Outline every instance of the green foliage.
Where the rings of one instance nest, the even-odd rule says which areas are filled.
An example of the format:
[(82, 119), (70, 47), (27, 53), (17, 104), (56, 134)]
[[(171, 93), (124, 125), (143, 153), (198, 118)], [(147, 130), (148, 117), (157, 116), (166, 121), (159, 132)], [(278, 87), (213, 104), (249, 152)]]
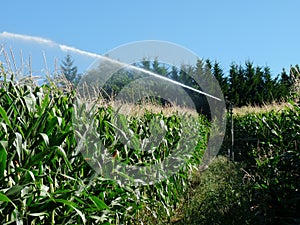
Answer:
[[(195, 65), (184, 64), (179, 68), (169, 66), (159, 62), (156, 57), (154, 60), (148, 59), (144, 59), (139, 63), (135, 63), (134, 66), (141, 68), (166, 77), (202, 91), (204, 86), (207, 93), (219, 95), (216, 92), (217, 88), (206, 79), (213, 76), (218, 82), (224, 96), (227, 100), (227, 106), (230, 101), (237, 107), (248, 105), (260, 105), (289, 99), (297, 88), (296, 85), (299, 79), (299, 71), (297, 65), (291, 68), (288, 74), (285, 69), (277, 76), (272, 75), (269, 67), (254, 66), (252, 62), (246, 60), (245, 65), (232, 64), (227, 75), (226, 75), (218, 62), (213, 63), (209, 60), (198, 60)], [(100, 62), (99, 67), (89, 72), (93, 80), (100, 79), (101, 83), (105, 84), (101, 92), (103, 97), (111, 99), (119, 94), (124, 87), (135, 80), (146, 77), (146, 74), (118, 66), (112, 65), (108, 62), (104, 64)], [(206, 97), (190, 90), (179, 90), (180, 97), (187, 93), (196, 105), (197, 111), (209, 116), (209, 109)], [(105, 81), (105, 75), (113, 73), (109, 79)], [(163, 83), (158, 89), (163, 90), (167, 88)], [(150, 96), (157, 96), (157, 94), (148, 90)], [(158, 82), (153, 85), (160, 85)]]
[(181, 219), (179, 224), (193, 224), (197, 225), (204, 224), (251, 224), (250, 221), (251, 215), (250, 210), (249, 188), (247, 185), (243, 185), (243, 178), (244, 174), (242, 170), (242, 165), (228, 161), (225, 157), (219, 156), (209, 165), (208, 169), (193, 177), (188, 199), (183, 206), (183, 219)]
[[(289, 224), (299, 224), (300, 220), (299, 214), (300, 208), (300, 153), (299, 144), (300, 138), (299, 133), (300, 127), (300, 108), (298, 104), (290, 102), (293, 107), (287, 108), (280, 111), (274, 111), (262, 113), (249, 113), (245, 115), (238, 115), (234, 116), (235, 143), (234, 148), (236, 162), (232, 162), (223, 157), (218, 157), (209, 165), (208, 169), (199, 174), (193, 176), (190, 188), (188, 194), (184, 195), (185, 203), (179, 211), (180, 215), (177, 224)], [(230, 146), (226, 145), (230, 137), (227, 133), (223, 148), (227, 151)]]
[[(150, 165), (163, 161), (179, 149), (183, 149), (181, 153), (190, 154), (186, 163), (177, 173), (162, 181), (153, 185), (135, 186), (123, 185), (117, 180), (108, 179), (95, 173), (88, 162), (97, 158), (97, 151), (87, 157), (76, 151), (77, 141), (73, 118), (82, 111), (87, 112), (86, 105), (78, 106), (74, 102), (76, 92), (64, 93), (53, 86), (38, 86), (17, 84), (13, 81), (7, 81), (7, 75), (1, 67), (0, 106), (0, 224), (7, 224), (148, 224), (171, 224), (178, 211), (184, 216), (178, 219), (185, 224), (275, 224), (299, 224), (300, 198), (300, 165), (299, 145), (300, 109), (299, 104), (293, 103), (293, 109), (287, 108), (279, 112), (260, 113), (234, 117), (235, 143), (236, 159), (243, 164), (229, 162), (220, 156), (210, 166), (208, 170), (190, 180), (190, 172), (200, 164), (209, 131), (209, 123), (206, 118), (201, 116), (197, 118), (187, 116), (181, 117), (177, 115), (167, 116), (161, 113), (154, 114), (149, 112), (140, 117), (124, 116), (116, 116), (112, 108), (99, 106), (92, 118), (98, 129), (91, 135), (103, 144), (98, 150), (108, 149), (112, 160), (118, 160), (129, 165)], [(201, 80), (210, 70), (224, 91), (236, 105), (259, 104), (289, 95), (298, 75), (298, 67), (294, 68), (289, 75), (284, 71), (279, 78), (272, 79), (269, 68), (254, 67), (252, 63), (247, 62), (245, 67), (232, 65), (229, 79), (225, 78), (218, 64), (199, 60), (195, 66), (184, 65), (180, 68), (168, 68), (156, 62), (143, 61), (140, 66), (199, 89), (197, 83), (206, 84), (207, 80)], [(120, 91), (122, 87), (142, 76), (126, 70), (118, 70), (109, 81), (105, 82), (105, 76), (99, 77), (97, 70), (91, 70), (89, 79), (100, 78), (99, 82), (107, 84), (104, 88), (109, 94)], [(156, 141), (150, 139), (150, 133), (160, 130), (150, 122), (154, 119), (166, 131), (159, 146), (150, 146)], [(188, 92), (192, 99), (203, 107), (206, 103), (203, 98)], [(83, 117), (82, 129), (87, 129), (91, 123)], [(145, 151), (140, 143), (146, 143), (153, 151)], [(182, 134), (197, 134), (196, 139), (190, 139)], [(76, 72), (69, 61), (70, 76)], [(110, 66), (100, 68), (104, 76)], [(215, 87), (209, 85), (208, 89), (213, 93)], [(188, 143), (182, 148), (180, 139)], [(116, 132), (117, 128), (122, 128), (122, 132)], [(190, 148), (194, 149), (191, 155)]]
[[(73, 115), (80, 115), (80, 110), (84, 110), (84, 107), (79, 107), (74, 103), (75, 93), (63, 93), (54, 86), (32, 86), (16, 84), (12, 81), (6, 81), (4, 72), (2, 73), (3, 81), (0, 88), (0, 223), (33, 224), (140, 224), (144, 221), (168, 221), (172, 215), (172, 211), (178, 204), (188, 184), (188, 174), (191, 168), (196, 167), (201, 161), (201, 157), (205, 148), (210, 125), (204, 117), (194, 118), (190, 117), (180, 120), (176, 115), (168, 117), (161, 114), (146, 113), (144, 117), (123, 117), (129, 126), (125, 127), (129, 133), (133, 133), (137, 140), (144, 140), (149, 134), (150, 120), (154, 118), (162, 121), (166, 128), (166, 134), (162, 143), (156, 150), (143, 155), (137, 150), (133, 150), (117, 142), (120, 137), (111, 126), (121, 125), (114, 120), (112, 109), (100, 107), (93, 118), (97, 123), (99, 128), (95, 134), (112, 152), (118, 148), (120, 152), (120, 160), (125, 160), (128, 164), (149, 163), (157, 163), (169, 155), (171, 150), (177, 148), (179, 135), (188, 131), (183, 129), (185, 123), (197, 131), (197, 143), (191, 142), (186, 148), (195, 148), (190, 158), (178, 173), (156, 184), (140, 186), (125, 186), (114, 180), (108, 179), (97, 174), (86, 161), (93, 159), (84, 158), (80, 152), (76, 151), (77, 141), (74, 130)], [(88, 127), (88, 120), (83, 126)]]
[[(138, 103), (144, 101), (143, 97), (147, 97), (151, 100), (157, 101), (156, 97), (162, 99), (157, 102), (163, 105), (166, 102), (174, 103), (179, 106), (192, 107), (191, 102), (195, 105), (197, 111), (207, 115), (210, 113), (206, 97), (200, 94), (190, 90), (181, 88), (176, 88), (175, 85), (152, 76), (144, 72), (145, 70), (173, 79), (198, 90), (202, 90), (198, 83), (201, 82), (203, 87), (210, 87), (211, 94), (213, 94), (216, 88), (209, 85), (208, 80), (204, 80), (209, 70), (206, 64), (200, 60), (198, 62), (196, 66), (182, 65), (182, 68), (171, 67), (160, 62), (156, 59), (152, 61), (145, 59), (140, 62), (133, 65), (144, 70), (144, 71), (127, 68), (121, 65), (107, 61), (101, 62), (88, 72), (82, 81), (86, 83), (99, 92), (102, 97), (108, 100), (115, 100), (115, 96), (122, 95), (122, 101), (129, 103)], [(98, 97), (93, 93), (88, 93), (89, 96)], [(174, 98), (170, 98), (171, 94)]]
[(236, 159), (246, 163), (245, 169), (252, 187), (251, 197), (253, 214), (253, 222), (260, 224), (272, 224), (276, 223), (283, 224), (298, 224), (300, 220), (298, 213), (300, 209), (300, 151), (299, 147), (300, 137), (299, 133), (300, 127), (300, 108), (298, 104), (290, 102), (293, 106), (292, 108), (286, 108), (278, 112), (274, 111), (263, 113), (252, 113), (241, 116), (234, 116), (235, 146)]
[(288, 91), (289, 86), (285, 87), (281, 80), (278, 80), (278, 77), (272, 79), (269, 67), (264, 67), (254, 66), (252, 62), (247, 61), (244, 67), (236, 64), (232, 64), (229, 73), (229, 91), (228, 98), (235, 106), (240, 107), (246, 105), (260, 105), (280, 100), (287, 97), (288, 93), (282, 90), (283, 85)]
[(69, 54), (68, 54), (62, 62), (61, 67), (61, 71), (64, 77), (72, 84), (76, 86), (79, 83), (81, 76), (82, 75), (78, 74), (78, 70), (77, 66), (73, 66), (74, 62)]

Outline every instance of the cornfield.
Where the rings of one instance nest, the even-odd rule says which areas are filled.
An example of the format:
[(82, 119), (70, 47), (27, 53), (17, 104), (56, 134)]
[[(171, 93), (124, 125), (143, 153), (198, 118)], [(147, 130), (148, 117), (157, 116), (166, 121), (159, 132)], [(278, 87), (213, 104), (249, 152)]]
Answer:
[[(243, 183), (247, 183), (251, 184), (250, 196), (251, 208), (248, 210), (254, 215), (252, 223), (265, 224), (299, 224), (300, 220), (298, 213), (300, 209), (300, 150), (299, 146), (300, 142), (300, 110), (299, 103), (293, 101), (289, 101), (289, 105), (276, 109), (265, 111), (246, 113), (242, 115), (238, 114), (233, 117), (234, 131), (234, 146), (235, 160), (245, 164), (244, 169), (245, 175)], [(228, 147), (228, 142), (224, 142), (223, 151)]]
[[(300, 155), (299, 151), (300, 137), (300, 108), (297, 102), (290, 101), (288, 107), (271, 110), (237, 114), (233, 116), (235, 163), (229, 164), (222, 158), (211, 165), (203, 177), (197, 178), (193, 177), (202, 161), (211, 130), (210, 122), (203, 116), (171, 112), (149, 111), (139, 114), (120, 115), (116, 109), (106, 104), (95, 105), (94, 111), (83, 101), (78, 101), (75, 90), (65, 91), (52, 84), (40, 86), (33, 84), (30, 80), (22, 83), (8, 78), (8, 73), (1, 66), (0, 77), (0, 224), (173, 224), (187, 221), (191, 224), (231, 223), (260, 224), (299, 224), (300, 196)], [(125, 184), (122, 176), (111, 177), (106, 169), (117, 169), (116, 162), (131, 166), (141, 167), (158, 164), (171, 156), (178, 158), (177, 150), (186, 157), (183, 165), (172, 165), (176, 172), (167, 175), (156, 173), (159, 182), (142, 182), (134, 176), (126, 178), (131, 181)], [(226, 155), (229, 147), (230, 132), (227, 132), (222, 148)], [(157, 144), (156, 140), (151, 138), (151, 133), (161, 132), (162, 141)], [(194, 193), (195, 201), (189, 197), (189, 193)], [(86, 131), (90, 131), (88, 136), (81, 138)], [(195, 192), (190, 189), (196, 187), (201, 188)], [(141, 175), (146, 179), (148, 170)], [(89, 130), (92, 123), (96, 129)], [(227, 131), (230, 131), (229, 122)]]
[[(118, 151), (118, 158), (111, 157), (111, 160), (118, 160), (129, 165), (137, 165), (154, 164), (163, 160), (178, 148), (180, 137), (184, 131), (184, 124), (197, 131), (196, 141), (183, 148), (187, 150), (194, 149), (183, 167), (178, 168), (178, 172), (165, 179), (153, 184), (135, 185), (126, 185), (118, 180), (109, 178), (94, 170), (90, 163), (99, 152), (92, 154), (87, 153), (89, 146), (85, 145), (84, 150), (80, 151), (76, 148), (79, 140), (76, 132), (78, 128), (74, 122), (74, 115), (80, 117), (80, 129), (86, 129), (91, 121), (79, 116), (81, 112), (88, 110), (85, 104), (75, 104), (76, 95), (74, 91), (65, 92), (53, 85), (38, 86), (24, 83), (19, 83), (7, 79), (7, 72), (1, 67), (0, 108), (0, 224), (150, 224), (159, 221), (168, 222), (172, 216), (172, 212), (178, 205), (188, 185), (190, 171), (201, 163), (201, 158), (205, 149), (209, 130), (209, 122), (202, 116), (197, 117), (191, 116), (180, 117), (176, 115), (167, 116), (162, 113), (154, 113), (148, 112), (140, 116), (133, 116), (127, 115), (115, 120), (114, 111), (111, 107), (99, 106), (91, 119), (96, 122), (97, 128), (91, 135), (102, 143), (102, 147), (106, 149), (112, 156)], [(149, 136), (150, 121), (154, 119), (164, 125), (165, 133), (163, 141), (153, 151), (145, 152), (138, 146), (131, 148), (122, 142), (120, 132), (115, 132), (115, 127), (126, 121), (127, 131), (133, 135), (137, 141), (141, 142)]]

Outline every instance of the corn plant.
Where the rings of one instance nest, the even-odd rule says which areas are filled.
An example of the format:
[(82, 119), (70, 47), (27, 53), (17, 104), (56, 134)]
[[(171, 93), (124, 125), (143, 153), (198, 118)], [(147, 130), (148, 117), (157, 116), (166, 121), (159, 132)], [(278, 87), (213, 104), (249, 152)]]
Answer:
[[(94, 134), (113, 155), (115, 151), (119, 151), (119, 160), (132, 165), (136, 164), (141, 165), (154, 164), (167, 158), (180, 144), (179, 135), (187, 131), (182, 129), (184, 122), (196, 131), (196, 142), (192, 142), (183, 149), (187, 150), (194, 149), (185, 164), (176, 173), (164, 180), (155, 184), (138, 186), (126, 185), (97, 173), (89, 164), (89, 160), (93, 160), (93, 154), (90, 159), (77, 150), (78, 138), (73, 121), (74, 115), (79, 115), (81, 110), (86, 109), (75, 104), (75, 92), (64, 92), (52, 85), (35, 86), (7, 80), (6, 73), (2, 67), (1, 73), (0, 100), (0, 224), (140, 224), (160, 221), (164, 223), (172, 217), (172, 211), (181, 200), (181, 196), (188, 184), (189, 169), (196, 168), (201, 161), (209, 130), (209, 124), (204, 117), (194, 118), (188, 116), (181, 119), (176, 115), (166, 116), (161, 113), (157, 114), (147, 113), (141, 117), (124, 116), (118, 121), (114, 121), (112, 108), (99, 107), (93, 117), (98, 127)], [(126, 129), (135, 135), (137, 140), (142, 141), (149, 136), (149, 128), (151, 119), (162, 121), (166, 128), (164, 142), (151, 152), (143, 152), (141, 148), (127, 148), (125, 142), (118, 142), (120, 136), (114, 128), (126, 121)], [(81, 125), (87, 128), (87, 122)]]
[(298, 104), (294, 102), (290, 102), (291, 106), (278, 111), (274, 111), (255, 113), (250, 113), (240, 116), (234, 116), (235, 146), (236, 153), (240, 154), (239, 159), (247, 163), (246, 169), (248, 172), (248, 176), (253, 185), (252, 203), (253, 205), (252, 209), (255, 215), (254, 222), (264, 224), (272, 224), (279, 221), (283, 224), (295, 224), (299, 223), (300, 219), (297, 212), (300, 210), (300, 195), (299, 191), (300, 177), (300, 151), (299, 147), (300, 139), (300, 108)]

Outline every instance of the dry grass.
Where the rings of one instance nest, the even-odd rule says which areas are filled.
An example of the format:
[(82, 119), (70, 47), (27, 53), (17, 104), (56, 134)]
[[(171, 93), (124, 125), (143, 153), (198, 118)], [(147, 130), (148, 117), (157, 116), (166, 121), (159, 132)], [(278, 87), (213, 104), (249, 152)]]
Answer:
[(77, 90), (78, 90), (76, 94), (80, 100), (92, 105), (97, 105), (103, 107), (112, 107), (115, 111), (120, 113), (124, 115), (137, 116), (143, 116), (146, 112), (153, 113), (162, 113), (166, 116), (177, 115), (190, 115), (195, 117), (199, 116), (198, 112), (194, 109), (178, 105), (172, 101), (169, 105), (162, 105), (158, 103), (143, 99), (137, 99), (136, 103), (132, 102), (127, 102), (116, 100), (116, 96), (107, 94), (104, 89), (101, 89), (100, 87), (87, 84), (83, 82)]
[(114, 102), (114, 101), (109, 103), (114, 109), (119, 110), (119, 112), (125, 115), (137, 116), (141, 116), (145, 114), (145, 112), (156, 113), (162, 113), (167, 116), (176, 115), (182, 115), (186, 114), (187, 115), (191, 115), (197, 117), (198, 115), (197, 111), (192, 109), (176, 105), (173, 105), (169, 107), (163, 106), (158, 104), (148, 103), (136, 104), (130, 103), (126, 103)]
[(233, 114), (236, 115), (244, 115), (250, 113), (261, 113), (273, 111), (280, 111), (287, 107), (290, 108), (293, 106), (288, 102), (283, 101), (279, 103), (274, 102), (269, 104), (265, 104), (262, 106), (245, 106), (238, 108), (234, 108), (233, 110)]

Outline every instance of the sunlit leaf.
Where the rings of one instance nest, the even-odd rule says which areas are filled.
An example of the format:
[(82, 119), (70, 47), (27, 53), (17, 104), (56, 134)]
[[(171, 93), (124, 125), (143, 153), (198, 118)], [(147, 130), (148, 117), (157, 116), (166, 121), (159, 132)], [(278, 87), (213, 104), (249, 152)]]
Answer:
[(9, 198), (4, 194), (0, 192), (0, 202), (9, 202), (16, 208), (18, 207), (9, 199), (11, 198)]
[(104, 201), (95, 196), (90, 196), (89, 198), (92, 200), (99, 210), (108, 209), (110, 208), (105, 204), (105, 203)]
[(0, 142), (0, 178), (3, 178), (4, 176), (4, 172), (6, 168), (7, 158), (7, 154), (6, 150), (7, 142), (1, 141)]
[(11, 127), (11, 124), (9, 119), (6, 113), (6, 112), (2, 106), (0, 106), (0, 115), (1, 117), (8, 126)]

